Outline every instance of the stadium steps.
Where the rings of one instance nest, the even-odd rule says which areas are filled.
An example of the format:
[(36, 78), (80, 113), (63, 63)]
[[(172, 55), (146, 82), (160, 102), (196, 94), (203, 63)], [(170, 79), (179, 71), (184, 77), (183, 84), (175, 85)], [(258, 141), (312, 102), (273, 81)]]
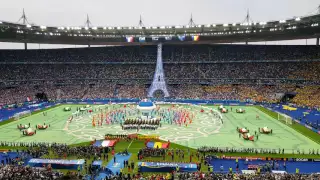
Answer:
[(89, 92), (89, 87), (85, 87), (87, 88), (85, 89), (83, 95), (81, 96), (81, 100), (82, 99), (87, 96), (87, 95)]
[(119, 87), (115, 86), (114, 92), (113, 96), (114, 94), (114, 97), (117, 97), (119, 93)]

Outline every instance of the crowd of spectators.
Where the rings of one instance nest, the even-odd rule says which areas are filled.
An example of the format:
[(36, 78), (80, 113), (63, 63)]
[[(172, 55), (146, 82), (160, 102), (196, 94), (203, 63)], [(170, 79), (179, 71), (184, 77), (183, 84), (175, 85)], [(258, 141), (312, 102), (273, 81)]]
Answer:
[[(313, 46), (304, 46), (298, 45), (294, 46), (272, 45), (265, 46), (263, 45), (163, 45), (163, 60), (169, 62), (187, 62), (210, 61), (231, 61), (254, 60), (308, 60), (318, 58), (320, 57), (319, 51), (319, 47)], [(64, 49), (34, 50), (25, 51), (23, 50), (8, 50), (0, 51), (0, 61), (9, 62), (89, 62), (155, 62), (157, 54), (157, 46), (115, 46), (113, 47), (79, 48)]]
[[(298, 62), (286, 63), (282, 62), (256, 63), (242, 62), (244, 63), (217, 63), (203, 64), (199, 63), (179, 64), (164, 64), (164, 71), (167, 81), (186, 79), (202, 80), (204, 82), (209, 79), (277, 79), (296, 79), (314, 81), (319, 81), (320, 62), (309, 63), (307, 62)], [(134, 79), (137, 83), (140, 80), (145, 80), (150, 81), (153, 77), (155, 68), (154, 64), (137, 65), (123, 64), (112, 65), (82, 64), (53, 64), (45, 65), (41, 64), (37, 65), (29, 64), (21, 64), (19, 65), (13, 64), (0, 65), (0, 79), (5, 82), (10, 81), (46, 81), (50, 80), (51, 81), (64, 83), (67, 80), (77, 80), (81, 83), (84, 79), (89, 81), (102, 79), (111, 80), (127, 80)]]
[(228, 173), (224, 173), (226, 174), (220, 173), (178, 173), (178, 179), (181, 180), (185, 180), (183, 179), (190, 180), (202, 179), (205, 180), (218, 180), (222, 179), (231, 180), (235, 179), (244, 180), (258, 180), (262, 179), (275, 180), (297, 180), (304, 179), (309, 180), (318, 179), (320, 176), (319, 174), (304, 174), (306, 175), (300, 174), (276, 174), (272, 173), (256, 174), (248, 174)]
[[(206, 147), (201, 147), (197, 149), (198, 152), (204, 154), (202, 155), (213, 153), (256, 153), (275, 154), (279, 154), (284, 153), (284, 149), (266, 149), (248, 148), (231, 148), (213, 147), (208, 147), (204, 146)], [(293, 153), (294, 155), (294, 152)]]
[(55, 171), (53, 171), (47, 168), (35, 168), (26, 166), (8, 165), (0, 165), (0, 179), (3, 180), (25, 180), (29, 179), (45, 180), (51, 180), (58, 179), (62, 177), (63, 177), (63, 173)]
[[(184, 85), (169, 85), (168, 88), (171, 98), (184, 99), (196, 99), (219, 100), (237, 100), (249, 102), (261, 102), (276, 103), (280, 101), (286, 93), (296, 94), (294, 98), (289, 102), (291, 102), (299, 106), (305, 106), (315, 108), (320, 108), (320, 85), (311, 85), (299, 87), (294, 85), (285, 85), (281, 84), (277, 85), (263, 85), (259, 84), (243, 85), (191, 85), (186, 84)], [(25, 85), (12, 88), (2, 89), (0, 91), (0, 104), (9, 104), (25, 102), (29, 98), (32, 100), (36, 100), (35, 94), (44, 92), (49, 100), (78, 99), (92, 99), (115, 98), (139, 98), (141, 99), (147, 97), (148, 86), (142, 85), (118, 85), (111, 83), (107, 85), (97, 85), (93, 86), (87, 85), (71, 85), (57, 86), (49, 85), (40, 87), (28, 86)]]
[(99, 148), (92, 146), (79, 146), (71, 147), (66, 145), (60, 144), (55, 144), (51, 146), (51, 150), (60, 158), (66, 158), (70, 156), (72, 156), (80, 158), (86, 158), (88, 159), (92, 157), (92, 156), (96, 159), (100, 158), (101, 160), (104, 152), (108, 152), (108, 148), (105, 149)]
[(158, 174), (154, 174), (150, 173), (145, 175), (139, 174), (132, 174), (134, 175), (129, 174), (113, 175), (109, 177), (106, 178), (106, 180), (170, 180), (174, 179), (181, 180), (263, 180), (316, 180), (320, 178), (320, 174), (279, 174), (271, 173), (251, 174), (229, 173), (214, 173), (194, 172), (175, 172), (177, 173)]
[(166, 152), (166, 150), (162, 148), (143, 148), (139, 150), (138, 154), (139, 160), (141, 156), (141, 158), (148, 157), (161, 157), (165, 156)]
[[(174, 98), (235, 100), (250, 100), (260, 102), (278, 102), (285, 92), (296, 92), (297, 96), (291, 101), (300, 106), (320, 107), (319, 82), (320, 76), (319, 47), (313, 46), (270, 46), (248, 45), (163, 45), (164, 70), (170, 95)], [(157, 48), (156, 46), (131, 46), (129, 47), (110, 47), (67, 49), (37, 50), (6, 50), (0, 51), (0, 104), (10, 104), (23, 102), (27, 99), (35, 100), (35, 94), (44, 92), (48, 99), (86, 99), (109, 98), (115, 97), (120, 98), (146, 98), (148, 85), (154, 76)], [(229, 84), (236, 84), (242, 80), (246, 80), (246, 85), (223, 85), (207, 86), (199, 85), (209, 82), (218, 84), (220, 80), (233, 81)], [(302, 88), (284, 84), (291, 80), (302, 81), (316, 85)], [(261, 85), (266, 78), (273, 86)], [(298, 60), (295, 62), (281, 62), (281, 60)], [(179, 82), (184, 85), (171, 85), (173, 82)], [(110, 64), (106, 62), (121, 62)], [(126, 83), (127, 79), (132, 83)]]
[(315, 107), (320, 107), (320, 86), (307, 86), (296, 90), (296, 95), (292, 100), (292, 102), (300, 106)]

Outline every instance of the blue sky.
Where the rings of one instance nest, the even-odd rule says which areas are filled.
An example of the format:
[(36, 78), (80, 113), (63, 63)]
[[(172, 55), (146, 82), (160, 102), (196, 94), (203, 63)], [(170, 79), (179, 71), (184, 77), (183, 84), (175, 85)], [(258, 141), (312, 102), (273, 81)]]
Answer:
[[(17, 22), (21, 15), (23, 7), (25, 8), (26, 14), (30, 23), (34, 23), (38, 25), (57, 26), (80, 26), (84, 25), (86, 18), (86, 14), (89, 14), (93, 26), (137, 26), (140, 14), (142, 15), (143, 21), (146, 26), (161, 25), (183, 25), (187, 24), (192, 12), (195, 24), (224, 23), (242, 22), (245, 17), (247, 9), (249, 9), (252, 20), (258, 22), (263, 21), (287, 19), (292, 17), (309, 15), (316, 12), (317, 8), (320, 4), (320, 0), (223, 0), (124, 0), (63, 0), (56, 0), (52, 1), (46, 0), (12, 0), (2, 2), (0, 8), (0, 20), (6, 21)], [(23, 44), (7, 43), (0, 43), (0, 49), (15, 48), (23, 48)], [(305, 40), (294, 42), (294, 44), (306, 44)], [(29, 45), (30, 48), (39, 48), (39, 45)], [(272, 42), (274, 43), (291, 44), (292, 42)], [(307, 40), (308, 45), (316, 41), (314, 40)], [(40, 48), (46, 48), (48, 45), (41, 45)]]

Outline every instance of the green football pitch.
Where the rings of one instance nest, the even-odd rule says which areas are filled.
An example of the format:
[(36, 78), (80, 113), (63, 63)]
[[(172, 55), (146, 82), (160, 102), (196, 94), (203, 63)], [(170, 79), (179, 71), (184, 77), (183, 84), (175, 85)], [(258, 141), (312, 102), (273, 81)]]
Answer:
[[(275, 149), (284, 148), (287, 153), (291, 153), (293, 149), (304, 149), (306, 153), (311, 149), (320, 149), (320, 145), (311, 140), (288, 126), (271, 117), (253, 106), (251, 107), (245, 106), (241, 107), (246, 110), (245, 114), (239, 114), (234, 111), (239, 107), (233, 106), (233, 110), (223, 115), (223, 123), (219, 120), (213, 117), (209, 112), (210, 108), (217, 109), (217, 106), (204, 106), (205, 112), (201, 113), (199, 107), (193, 106), (185, 106), (186, 109), (195, 113), (195, 117), (190, 125), (186, 126), (163, 124), (162, 127), (156, 130), (139, 130), (139, 134), (159, 135), (162, 140), (169, 140), (175, 143), (193, 148), (204, 146), (247, 148), (270, 148)], [(136, 133), (136, 130), (122, 130), (119, 124), (98, 126), (92, 127), (92, 117), (88, 114), (73, 119), (68, 126), (66, 122), (71, 115), (72, 111), (67, 112), (63, 111), (63, 107), (71, 107), (73, 111), (77, 108), (84, 105), (63, 105), (47, 110), (47, 117), (40, 113), (11, 122), (0, 127), (0, 141), (17, 142), (53, 142), (71, 144), (79, 143), (89, 141), (95, 139), (103, 139), (105, 134), (129, 134)], [(253, 142), (244, 140), (237, 132), (235, 128), (248, 128), (252, 134), (260, 128), (266, 126), (274, 131), (270, 135), (263, 134), (259, 134), (259, 139)], [(28, 124), (29, 122), (33, 128), (38, 124), (50, 124), (49, 128), (45, 130), (38, 130), (34, 136), (22, 136), (20, 131), (16, 128), (18, 124)], [(259, 120), (256, 119), (256, 115), (259, 115)]]

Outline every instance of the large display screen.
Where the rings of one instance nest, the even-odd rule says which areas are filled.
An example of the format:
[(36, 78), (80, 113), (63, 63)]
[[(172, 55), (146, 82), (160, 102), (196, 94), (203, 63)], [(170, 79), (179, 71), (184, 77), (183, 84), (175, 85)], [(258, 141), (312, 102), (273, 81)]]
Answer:
[(200, 36), (191, 36), (180, 35), (176, 36), (154, 36), (142, 37), (144, 36), (138, 37), (125, 37), (125, 40), (123, 41), (130, 43), (137, 42), (141, 43), (150, 42), (176, 42), (193, 41), (198, 41), (200, 40)]

